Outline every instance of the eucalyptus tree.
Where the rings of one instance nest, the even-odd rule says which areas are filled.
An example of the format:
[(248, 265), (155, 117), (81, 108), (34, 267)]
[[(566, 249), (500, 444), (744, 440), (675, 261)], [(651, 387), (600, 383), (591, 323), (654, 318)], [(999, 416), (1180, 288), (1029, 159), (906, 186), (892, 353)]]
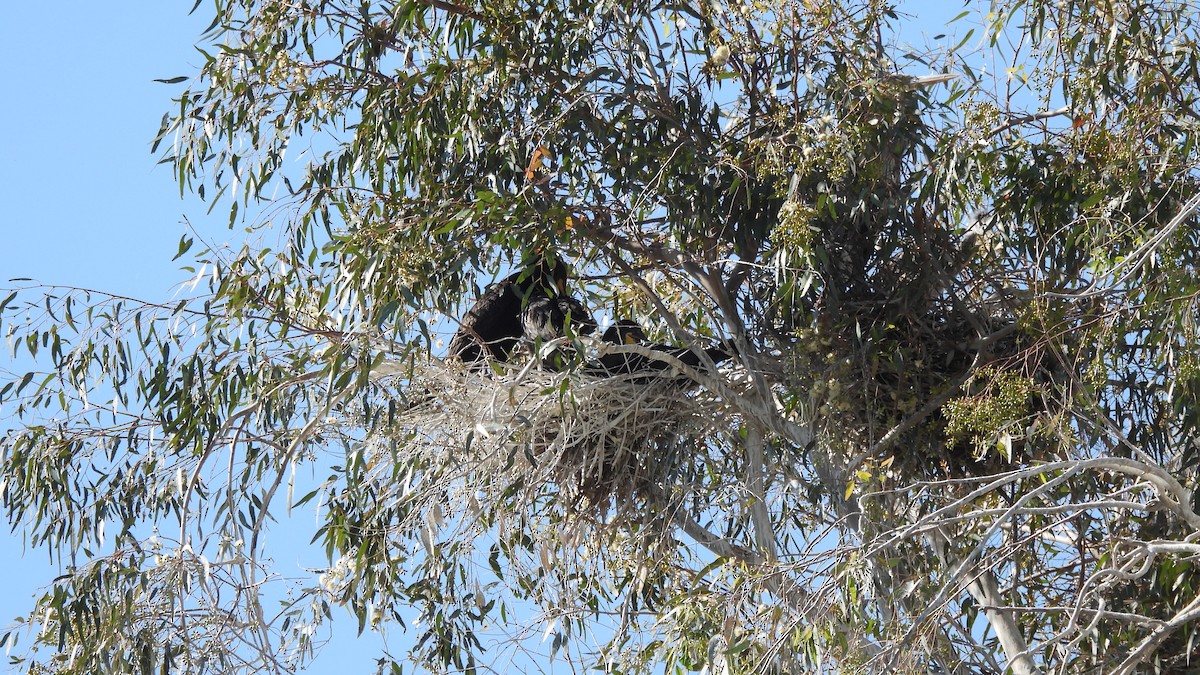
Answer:
[[(404, 629), (405, 646), (380, 656), (382, 668), (452, 671), (563, 667), (621, 672), (1177, 672), (1190, 667), (1200, 605), (1196, 505), (1197, 281), (1197, 16), (1193, 3), (973, 2), (927, 45), (910, 37), (928, 26), (884, 0), (752, 2), (214, 0), (198, 73), (165, 80), (184, 88), (163, 121), (155, 151), (241, 235), (189, 232), (179, 245), (193, 279), (182, 299), (158, 304), (70, 289), (19, 287), (0, 304), (0, 319), (18, 363), (36, 363), (0, 386), (7, 414), (0, 488), (9, 522), (65, 569), (6, 642), (29, 672), (294, 672), (310, 660), (339, 605), (351, 609), (361, 631)], [(658, 340), (693, 352), (573, 336), (556, 341), (567, 367), (548, 368), (535, 356), (468, 370), (443, 347), (481, 286), (550, 251), (573, 264), (591, 310), (609, 320), (636, 319)], [(271, 552), (301, 528), (329, 563), (300, 578), (271, 564)], [(650, 375), (598, 377), (591, 360), (622, 352), (667, 363)], [(718, 341), (733, 358), (719, 366), (701, 354)]]

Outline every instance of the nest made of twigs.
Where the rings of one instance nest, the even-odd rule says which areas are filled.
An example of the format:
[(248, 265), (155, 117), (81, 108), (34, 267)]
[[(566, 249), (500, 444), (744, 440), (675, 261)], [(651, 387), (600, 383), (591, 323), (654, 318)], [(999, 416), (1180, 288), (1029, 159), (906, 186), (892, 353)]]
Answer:
[(1053, 413), (1053, 405), (1038, 394), (1044, 385), (1061, 376), (1059, 364), (1049, 358), (1044, 345), (1029, 337), (1013, 317), (978, 315), (968, 317), (959, 312), (937, 311), (921, 317), (903, 313), (878, 317), (869, 314), (861, 321), (829, 322), (799, 335), (791, 387), (809, 392), (817, 432), (834, 451), (853, 458), (874, 445), (882, 448), (878, 456), (868, 457), (903, 480), (971, 477), (1029, 461), (1025, 447), (1015, 443), (1007, 457), (972, 436), (953, 433), (946, 414), (946, 403), (975, 396), (985, 399), (996, 392), (981, 386), (987, 379), (969, 380), (973, 374), (1003, 373), (1028, 381), (1030, 394), (1021, 418), (1041, 418)]
[(404, 409), (397, 422), (408, 429), (419, 450), (468, 466), (472, 474), (498, 486), (522, 485), (531, 492), (552, 488), (567, 505), (628, 503), (630, 499), (653, 500), (667, 492), (690, 449), (725, 418), (720, 401), (696, 383), (668, 370), (659, 376), (633, 375), (595, 376), (577, 368), (554, 372), (527, 361), (484, 369), (471, 369), (454, 360), (432, 360), (411, 370), (407, 389), (413, 402)]

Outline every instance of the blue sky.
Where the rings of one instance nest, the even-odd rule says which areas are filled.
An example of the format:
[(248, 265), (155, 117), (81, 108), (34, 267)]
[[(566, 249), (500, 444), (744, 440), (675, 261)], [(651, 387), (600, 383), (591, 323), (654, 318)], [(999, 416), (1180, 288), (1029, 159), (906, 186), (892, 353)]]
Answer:
[[(167, 299), (188, 275), (178, 269), (183, 261), (172, 261), (187, 218), (208, 235), (220, 241), (228, 213), (207, 217), (206, 207), (190, 196), (182, 198), (168, 165), (157, 165), (149, 150), (162, 116), (182, 85), (163, 85), (153, 80), (193, 74), (203, 61), (192, 45), (210, 19), (207, 2), (192, 17), (187, 14), (192, 2), (139, 1), (122, 3), (9, 3), (0, 26), (0, 76), (6, 105), (0, 106), (0, 197), (5, 208), (0, 219), (0, 285), (12, 278), (28, 277), (44, 283), (83, 287), (153, 300)], [(29, 550), (5, 529), (0, 531), (0, 569), (5, 573), (0, 595), (0, 628), (31, 608), (36, 593), (59, 573), (43, 551)], [(337, 620), (338, 638), (306, 672), (374, 673), (379, 641), (367, 636), (368, 646), (356, 640), (354, 619)], [(281, 572), (298, 573), (300, 562), (274, 551)], [(309, 554), (305, 562), (314, 566), (317, 557)]]
[[(186, 216), (212, 239), (220, 240), (226, 215), (220, 207), (212, 218), (194, 197), (181, 198), (168, 166), (158, 166), (149, 149), (161, 118), (179, 87), (154, 83), (155, 79), (194, 74), (202, 59), (192, 46), (209, 19), (207, 2), (189, 18), (190, 2), (135, 1), (127, 2), (8, 3), (0, 27), (0, 76), (6, 105), (0, 106), (0, 198), (5, 206), (0, 217), (0, 281), (25, 276), (41, 282), (89, 288), (154, 300), (168, 299), (174, 285), (188, 278), (173, 259)], [(0, 627), (30, 607), (35, 593), (57, 575), (43, 552), (25, 551), (20, 539), (0, 532), (0, 568), (6, 573), (0, 595)], [(373, 672), (376, 642), (367, 647), (354, 641), (354, 620), (337, 622), (342, 639), (329, 647), (308, 672)], [(919, 14), (932, 33), (961, 6), (957, 2), (940, 4), (924, 0), (904, 5), (907, 11)]]
[[(167, 167), (156, 167), (148, 148), (172, 90), (151, 80), (183, 72), (194, 60), (189, 40), (204, 26), (186, 16), (186, 6), (160, 2), (127, 3), (128, 10), (114, 11), (111, 3), (74, 2), (51, 6), (39, 3), (9, 3), (0, 26), (0, 78), (7, 102), (0, 109), (0, 199), (4, 206), (0, 222), (0, 282), (16, 277), (160, 298), (181, 275), (172, 261), (173, 245), (182, 232), (181, 216), (189, 206), (181, 201)], [(0, 536), (0, 566), (6, 577), (0, 596), (0, 626), (30, 606), (35, 590), (56, 576), (44, 553), (24, 551), (19, 538)]]
[(167, 166), (157, 166), (148, 149), (174, 88), (152, 80), (191, 72), (201, 59), (191, 46), (203, 25), (201, 16), (187, 17), (189, 3), (145, 2), (126, 3), (16, 3), (7, 5), (0, 27), (0, 76), (7, 104), (0, 106), (0, 192), (5, 207), (3, 219), (4, 245), (0, 250), (0, 277), (32, 277), (41, 281), (161, 296), (164, 289), (183, 276), (171, 260), (182, 231), (181, 218), (186, 212), (204, 214), (195, 203), (182, 202)]

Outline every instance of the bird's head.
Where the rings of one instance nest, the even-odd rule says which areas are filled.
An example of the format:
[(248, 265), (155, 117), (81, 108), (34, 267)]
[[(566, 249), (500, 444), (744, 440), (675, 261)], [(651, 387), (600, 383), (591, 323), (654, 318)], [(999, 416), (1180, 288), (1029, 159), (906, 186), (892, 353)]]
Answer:
[(558, 294), (566, 293), (566, 284), (571, 272), (570, 266), (552, 253), (540, 252), (524, 267), (528, 270), (527, 283), (532, 287), (539, 287), (547, 289), (553, 289)]
[(603, 335), (602, 340), (611, 344), (624, 345), (631, 345), (645, 342), (647, 338), (642, 328), (637, 322), (627, 319), (623, 319), (618, 321), (607, 329)]

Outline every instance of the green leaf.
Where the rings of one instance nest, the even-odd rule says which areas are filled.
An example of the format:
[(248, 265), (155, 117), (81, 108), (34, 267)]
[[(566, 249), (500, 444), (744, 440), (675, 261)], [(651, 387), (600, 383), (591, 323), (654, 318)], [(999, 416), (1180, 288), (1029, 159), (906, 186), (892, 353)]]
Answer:
[(14, 298), (18, 295), (19, 291), (13, 291), (2, 301), (0, 301), (0, 312), (3, 312), (4, 310)]
[(1087, 210), (1095, 206), (1105, 199), (1108, 195), (1102, 192), (1093, 194), (1086, 199), (1081, 203), (1079, 208), (1082, 210)]
[(192, 246), (195, 239), (185, 236), (181, 238), (177, 252), (172, 260), (177, 260), (187, 252)]

